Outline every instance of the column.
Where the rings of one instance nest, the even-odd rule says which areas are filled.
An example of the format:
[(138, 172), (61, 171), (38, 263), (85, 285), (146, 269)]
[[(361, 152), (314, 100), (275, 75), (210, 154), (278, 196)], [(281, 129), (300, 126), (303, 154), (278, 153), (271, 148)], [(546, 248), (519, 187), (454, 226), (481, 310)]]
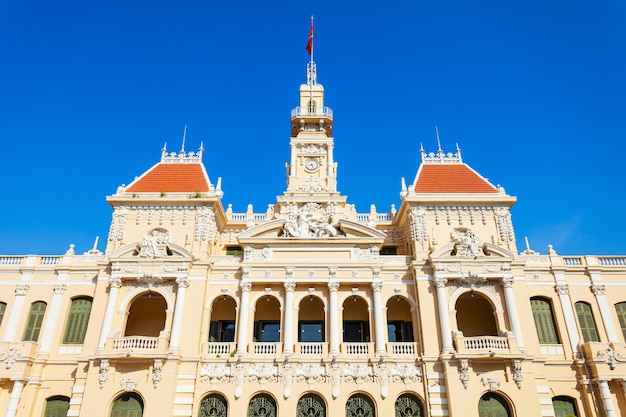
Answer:
[(377, 355), (383, 355), (386, 353), (385, 334), (385, 326), (383, 314), (382, 295), (382, 282), (375, 282), (372, 284), (373, 294), (374, 323), (375, 337), (375, 351)]
[(574, 312), (569, 295), (569, 288), (567, 284), (556, 284), (555, 289), (559, 295), (560, 303), (564, 314), (567, 330), (572, 348), (573, 352), (573, 356), (578, 357), (580, 356), (579, 349), (580, 337)]
[(106, 307), (100, 336), (97, 348), (99, 351), (104, 349), (107, 337), (110, 332), (117, 302), (118, 291), (122, 284), (121, 277), (109, 277), (109, 294)]
[(610, 342), (616, 343), (620, 343), (618, 335), (616, 331), (616, 327), (611, 314), (611, 310), (607, 299), (605, 293), (605, 285), (600, 283), (594, 283), (591, 285), (591, 289), (594, 294), (596, 298), (606, 332)]
[(251, 286), (251, 282), (240, 282), (241, 295), (241, 299), (239, 311), (239, 318), (237, 340), (237, 344), (236, 353), (240, 355), (245, 354), (247, 351), (248, 318), (249, 314), (249, 302)]
[(617, 416), (608, 384), (609, 380), (605, 379), (598, 380), (603, 406), (607, 417), (617, 417)]
[(64, 284), (56, 284), (54, 287), (54, 293), (51, 302), (50, 308), (47, 314), (44, 325), (40, 348), (40, 353), (49, 353), (55, 329), (56, 329), (55, 323), (59, 315), (59, 311), (62, 304), (62, 300), (66, 287)]
[(5, 417), (15, 417), (18, 407), (19, 402), (24, 384), (24, 380), (13, 380), (13, 386), (8, 403), (6, 412)]
[(17, 284), (15, 291), (15, 295), (14, 302), (9, 315), (9, 319), (6, 330), (5, 329), (4, 341), (14, 341), (18, 322), (21, 316), (22, 312), (23, 305), (25, 301), (25, 297), (28, 291), (29, 285), (25, 284)]
[(337, 356), (339, 353), (339, 326), (338, 303), (338, 289), (340, 285), (338, 282), (329, 282), (328, 287), (330, 292), (329, 297), (329, 334), (330, 340), (329, 353), (333, 356)]
[(173, 317), (172, 330), (170, 340), (170, 351), (180, 351), (180, 342), (182, 330), (183, 319), (186, 289), (190, 284), (190, 281), (188, 277), (180, 277), (176, 279), (177, 286), (177, 290), (174, 314)]
[(293, 315), (294, 309), (293, 305), (294, 291), (296, 286), (295, 282), (285, 282), (284, 285), (286, 291), (285, 298), (284, 324), (283, 353), (287, 355), (293, 354), (294, 340), (293, 326), (294, 319)]
[(514, 293), (512, 286), (514, 282), (514, 278), (502, 278), (501, 284), (504, 290), (505, 300), (513, 333), (514, 333), (519, 350), (524, 352), (526, 351), (523, 338), (521, 325), (519, 319), (518, 311), (516, 305)]
[(440, 324), (440, 328), (442, 335), (443, 346), (442, 351), (444, 353), (450, 353), (454, 351), (453, 345), (449, 315), (447, 305), (447, 298), (445, 293), (445, 289), (447, 281), (447, 278), (434, 278), (434, 284), (436, 287), (438, 309)]

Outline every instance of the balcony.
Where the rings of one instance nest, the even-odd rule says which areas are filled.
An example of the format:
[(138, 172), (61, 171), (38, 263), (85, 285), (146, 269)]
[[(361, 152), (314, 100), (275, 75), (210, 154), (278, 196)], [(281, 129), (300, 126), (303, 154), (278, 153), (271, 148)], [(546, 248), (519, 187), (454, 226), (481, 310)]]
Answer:
[(342, 353), (348, 355), (365, 356), (369, 356), (371, 351), (373, 353), (373, 343), (367, 342), (343, 342), (342, 345)]
[(300, 342), (296, 344), (296, 353), (303, 356), (325, 356), (328, 352), (328, 344), (325, 342)]
[(0, 342), (0, 363), (3, 371), (9, 372), (13, 375), (21, 375), (26, 376), (30, 375), (31, 367), (35, 361), (39, 347), (38, 342)]
[(523, 356), (523, 353), (519, 351), (515, 338), (512, 334), (504, 336), (491, 336), (493, 335), (467, 337), (463, 336), (462, 332), (455, 332), (453, 337), (456, 350), (456, 357), (484, 357), (507, 358)]
[(250, 348), (253, 355), (262, 356), (276, 356), (282, 354), (282, 344), (279, 342), (254, 342), (249, 344)]
[(116, 357), (121, 358), (125, 357), (130, 358), (134, 358), (143, 357), (148, 358), (163, 357), (167, 356), (167, 352), (169, 339), (168, 334), (164, 334), (157, 337), (139, 336), (112, 337), (107, 340), (104, 350), (98, 353), (98, 356), (110, 358)]
[(221, 357), (234, 356), (234, 352), (236, 351), (236, 344), (233, 342), (204, 342), (202, 348), (202, 357)]
[(416, 356), (417, 348), (417, 342), (387, 342), (387, 351), (389, 355), (396, 356)]
[(333, 116), (333, 110), (326, 106), (321, 109), (317, 108), (311, 109), (298, 106), (291, 110), (291, 119), (298, 118), (298, 117), (302, 118), (321, 118), (330, 119), (332, 122)]

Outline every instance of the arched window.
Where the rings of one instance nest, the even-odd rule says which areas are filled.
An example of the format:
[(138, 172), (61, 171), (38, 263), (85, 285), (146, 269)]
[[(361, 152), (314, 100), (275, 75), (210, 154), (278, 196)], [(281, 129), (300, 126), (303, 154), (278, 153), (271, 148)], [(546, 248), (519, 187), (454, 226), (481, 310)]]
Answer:
[(202, 399), (198, 413), (198, 417), (227, 417), (228, 406), (227, 401), (222, 395), (218, 394), (209, 394)]
[(47, 304), (42, 301), (38, 301), (31, 304), (31, 307), (25, 331), (23, 337), (22, 341), (32, 341), (37, 342), (43, 321)]
[(479, 417), (511, 417), (510, 409), (506, 401), (498, 394), (489, 392), (484, 394), (480, 399), (478, 407)]
[(54, 396), (47, 399), (45, 408), (44, 417), (66, 417), (69, 408), (69, 404), (70, 398), (63, 396)]
[(316, 103), (314, 100), (310, 100), (308, 104), (308, 111), (310, 115), (312, 115), (316, 114)]
[(414, 395), (408, 393), (404, 393), (398, 398), (395, 403), (395, 417), (420, 417), (424, 416), (423, 407), (421, 401)]
[(350, 397), (346, 403), (346, 417), (376, 417), (375, 406), (370, 398), (362, 394), (355, 394)]
[(576, 405), (574, 399), (566, 396), (558, 396), (552, 398), (552, 401), (555, 414), (555, 417), (578, 417)]
[(0, 302), (0, 325), (1, 325), (3, 318), (4, 315), (6, 310), (6, 303), (2, 302)]
[(540, 298), (531, 298), (531, 306), (540, 344), (560, 344), (560, 341), (552, 309), (551, 303), (548, 299)]
[(258, 394), (250, 400), (247, 416), (250, 417), (277, 417), (277, 409), (276, 404), (274, 400), (270, 395), (266, 394)]
[(307, 394), (300, 398), (297, 405), (296, 417), (326, 417), (326, 409), (325, 404), (321, 397), (317, 395), (313, 394)]
[(73, 299), (71, 305), (66, 325), (63, 341), (64, 344), (82, 344), (84, 340), (92, 305), (92, 299), (89, 297), (82, 297)]
[(623, 336), (626, 341), (626, 302), (622, 302), (615, 304), (615, 307), (618, 318), (623, 335)]
[(143, 417), (143, 410), (144, 406), (143, 401), (139, 395), (133, 392), (129, 392), (122, 395), (116, 399), (114, 403), (112, 408), (110, 417)]
[(575, 308), (577, 315), (584, 342), (598, 342), (599, 338), (596, 326), (591, 307), (588, 303), (584, 302), (575, 302)]

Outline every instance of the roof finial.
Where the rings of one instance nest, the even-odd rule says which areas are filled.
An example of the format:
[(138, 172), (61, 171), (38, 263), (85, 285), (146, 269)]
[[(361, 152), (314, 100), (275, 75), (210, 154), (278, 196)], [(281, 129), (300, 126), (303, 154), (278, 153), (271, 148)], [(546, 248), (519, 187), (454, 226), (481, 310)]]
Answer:
[(441, 147), (440, 138), (438, 130), (438, 126), (436, 126), (436, 133), (438, 148), (438, 155), (443, 155), (443, 152)]
[(162, 161), (167, 155), (167, 142), (165, 142), (163, 147), (162, 150)]
[(180, 155), (184, 156), (185, 154), (185, 145), (186, 135), (187, 125), (184, 125), (184, 130), (183, 134), (182, 143), (180, 154)]

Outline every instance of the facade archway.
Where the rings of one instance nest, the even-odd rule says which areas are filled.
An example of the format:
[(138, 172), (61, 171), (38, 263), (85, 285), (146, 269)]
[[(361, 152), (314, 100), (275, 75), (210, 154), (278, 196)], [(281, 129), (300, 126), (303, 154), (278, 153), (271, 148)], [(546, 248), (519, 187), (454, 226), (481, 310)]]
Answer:
[(264, 297), (260, 297), (257, 301), (255, 305), (254, 332), (254, 342), (281, 342), (281, 313), (280, 304), (277, 298), (269, 294)]
[(367, 303), (361, 296), (354, 295), (346, 299), (343, 304), (343, 342), (370, 342), (370, 326), (369, 311)]
[(351, 396), (346, 403), (346, 417), (376, 417), (376, 410), (374, 402), (366, 395), (357, 393)]
[(510, 407), (507, 401), (500, 395), (496, 393), (492, 392), (488, 392), (481, 396), (478, 406), (479, 417), (513, 417)]
[(411, 308), (409, 303), (404, 297), (396, 296), (388, 300), (386, 305), (387, 315), (387, 330), (388, 342), (414, 342), (413, 320), (413, 316), (411, 312)]
[(274, 398), (267, 394), (262, 393), (256, 395), (250, 400), (248, 408), (247, 417), (277, 417), (277, 407)]
[(326, 340), (325, 331), (325, 316), (324, 303), (319, 297), (312, 295), (304, 298), (300, 301), (298, 312), (298, 342), (310, 343), (323, 342)]
[(306, 394), (299, 399), (296, 410), (296, 417), (326, 417), (326, 407), (325, 403), (321, 397), (316, 394), (310, 393)]
[(494, 313), (493, 306), (489, 300), (480, 293), (473, 291), (468, 291), (458, 297), (455, 304), (457, 324), (457, 329), (462, 332), (464, 337), (485, 336), (498, 336), (498, 327)]
[(149, 291), (141, 294), (133, 300), (130, 306), (127, 320), (125, 328), (124, 336), (135, 336), (158, 337), (165, 328), (167, 303), (164, 297), (158, 293)]
[(144, 404), (142, 398), (137, 393), (131, 392), (120, 395), (114, 402), (111, 411), (110, 417), (142, 417), (143, 415)]
[(395, 417), (424, 417), (424, 409), (422, 401), (416, 396), (412, 394), (408, 393), (404, 393), (398, 397), (395, 403)]
[(215, 299), (212, 304), (209, 331), (209, 342), (234, 342), (235, 338), (236, 320), (237, 308), (235, 300), (229, 296), (225, 295)]
[(555, 417), (578, 417), (579, 415), (577, 409), (575, 400), (573, 398), (566, 396), (557, 396), (552, 398), (552, 402), (555, 414)]
[(228, 404), (226, 398), (219, 394), (215, 393), (206, 395), (201, 401), (198, 413), (198, 417), (227, 417), (228, 413)]
[(54, 396), (47, 399), (44, 413), (44, 417), (66, 417), (69, 406), (70, 398), (65, 396)]

